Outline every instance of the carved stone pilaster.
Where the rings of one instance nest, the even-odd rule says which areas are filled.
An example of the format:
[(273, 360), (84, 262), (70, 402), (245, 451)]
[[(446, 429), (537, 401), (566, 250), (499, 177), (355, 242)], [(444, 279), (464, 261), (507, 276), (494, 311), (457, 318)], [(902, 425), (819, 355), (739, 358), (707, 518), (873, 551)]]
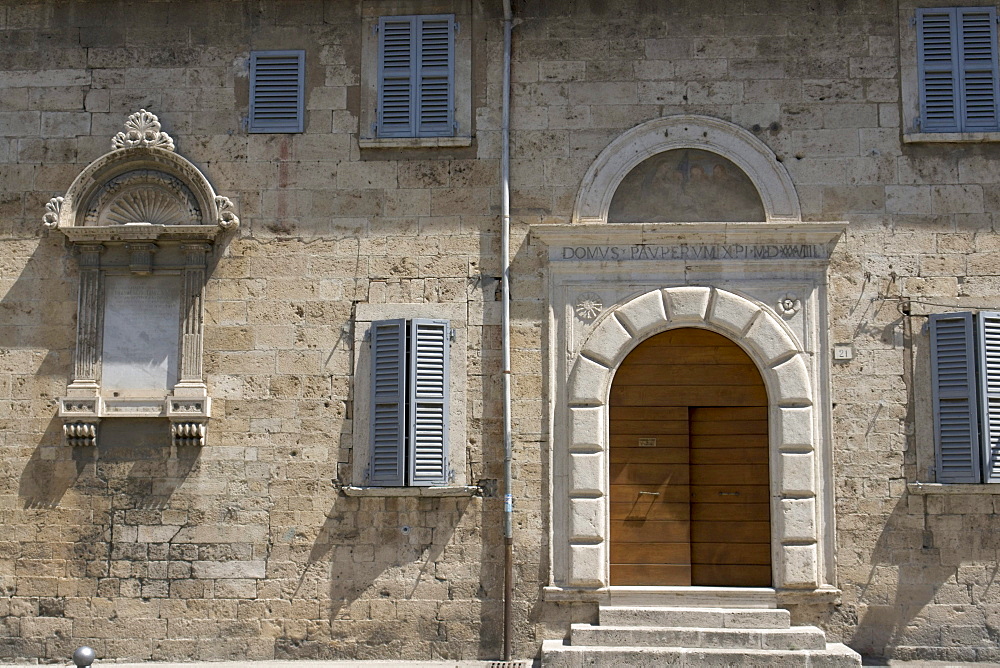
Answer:
[(99, 376), (101, 356), (101, 340), (103, 324), (103, 277), (100, 265), (100, 257), (104, 249), (103, 244), (86, 244), (78, 246), (81, 274), (78, 313), (77, 340), (73, 387), (96, 387)]
[(202, 243), (182, 244), (185, 259), (184, 284), (182, 299), (183, 326), (181, 360), (180, 386), (192, 385), (204, 387), (202, 363), (203, 305), (206, 268), (206, 257), (211, 248), (209, 244)]

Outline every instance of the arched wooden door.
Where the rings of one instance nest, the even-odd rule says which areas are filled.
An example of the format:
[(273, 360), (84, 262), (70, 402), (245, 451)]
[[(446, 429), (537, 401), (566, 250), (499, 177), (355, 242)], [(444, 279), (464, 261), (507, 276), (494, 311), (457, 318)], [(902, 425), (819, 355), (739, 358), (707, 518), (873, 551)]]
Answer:
[(621, 364), (612, 383), (610, 407), (610, 574), (612, 585), (771, 586), (767, 398), (761, 375), (748, 355), (728, 338), (707, 330), (687, 328), (667, 331), (642, 342)]

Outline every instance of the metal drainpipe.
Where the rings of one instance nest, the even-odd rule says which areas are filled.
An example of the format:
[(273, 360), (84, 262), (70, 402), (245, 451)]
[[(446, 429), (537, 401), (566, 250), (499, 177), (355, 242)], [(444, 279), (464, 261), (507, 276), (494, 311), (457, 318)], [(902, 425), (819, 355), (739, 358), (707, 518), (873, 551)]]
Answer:
[(510, 0), (504, 0), (504, 47), (502, 121), (501, 196), (502, 222), (502, 275), (501, 279), (502, 297), (502, 346), (504, 473), (504, 538), (505, 548), (504, 571), (504, 594), (503, 661), (511, 660), (513, 584), (513, 512), (511, 412), (510, 315), (510, 297), (509, 284), (510, 262), (509, 254), (510, 234), (510, 201), (509, 182), (510, 158), (509, 154), (511, 49), (512, 13)]

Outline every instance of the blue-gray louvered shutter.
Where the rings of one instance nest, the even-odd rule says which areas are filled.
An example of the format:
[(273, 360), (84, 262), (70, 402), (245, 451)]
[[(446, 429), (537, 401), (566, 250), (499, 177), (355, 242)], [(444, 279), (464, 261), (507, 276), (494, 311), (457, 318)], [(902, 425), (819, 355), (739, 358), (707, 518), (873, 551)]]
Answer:
[(449, 394), (449, 323), (443, 320), (414, 319), (411, 323), (410, 344), (410, 423), (409, 484), (416, 486), (444, 484), (448, 481), (448, 463), (447, 459)]
[(405, 454), (406, 348), (406, 322), (400, 319), (373, 322), (371, 328), (371, 357), (372, 367), (371, 384), (370, 435), (371, 445), (369, 475), (369, 483), (373, 485), (392, 486), (403, 486), (405, 479)]
[(416, 99), (415, 83), (416, 75), (416, 35), (417, 17), (413, 16), (381, 17), (378, 25), (379, 39), (378, 86), (378, 135), (382, 137), (410, 137), (415, 135), (414, 103)]
[(951, 313), (930, 315), (930, 348), (933, 412), (936, 447), (937, 481), (944, 483), (975, 483), (980, 481), (980, 463), (978, 429), (977, 392), (975, 377), (976, 359), (972, 313)]
[(1000, 312), (979, 312), (978, 317), (979, 371), (979, 383), (981, 403), (980, 430), (982, 442), (982, 453), (984, 465), (984, 481), (992, 483), (1000, 482)]
[(918, 66), (920, 89), (921, 130), (927, 132), (960, 131), (959, 92), (957, 88), (959, 64), (958, 48), (955, 31), (956, 16), (954, 8), (917, 9)]
[(449, 15), (417, 17), (419, 35), (417, 60), (418, 64), (417, 83), (418, 100), (416, 107), (418, 136), (449, 136), (454, 134), (453, 118), (454, 100), (454, 17)]
[(956, 12), (959, 52), (961, 102), (963, 131), (989, 131), (998, 129), (997, 99), (998, 95), (997, 48), (996, 11), (994, 7), (975, 7), (971, 8), (958, 8)]
[(248, 131), (252, 133), (293, 133), (304, 132), (304, 73), (305, 51), (260, 51), (251, 53), (250, 72), (250, 106)]

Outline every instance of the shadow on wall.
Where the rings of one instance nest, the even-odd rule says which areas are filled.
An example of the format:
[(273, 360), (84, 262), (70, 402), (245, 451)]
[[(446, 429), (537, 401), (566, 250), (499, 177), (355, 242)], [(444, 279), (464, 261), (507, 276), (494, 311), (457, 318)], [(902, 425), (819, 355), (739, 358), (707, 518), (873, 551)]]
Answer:
[[(315, 598), (329, 576), (329, 629), (314, 628), (275, 639), (275, 659), (379, 659), (426, 654), (429, 646), (434, 656), (445, 656), (449, 638), (445, 628), (448, 611), (439, 609), (439, 602), (465, 598), (468, 592), (454, 591), (455, 583), (467, 579), (458, 571), (475, 567), (454, 555), (444, 560), (446, 550), (462, 550), (450, 542), (464, 514), (474, 503), (470, 498), (337, 497), (312, 546), (294, 592), (288, 592), (292, 599)], [(468, 626), (471, 621), (467, 615), (457, 615), (458, 623)], [(463, 536), (462, 545), (470, 536)]]
[(872, 552), (870, 576), (859, 588), (857, 610), (858, 620), (850, 646), (864, 655), (903, 659), (936, 658), (951, 660), (977, 660), (977, 646), (996, 652), (997, 620), (984, 604), (1000, 600), (997, 553), (1000, 548), (1000, 517), (992, 513), (992, 496), (918, 495), (904, 494), (887, 520)]

